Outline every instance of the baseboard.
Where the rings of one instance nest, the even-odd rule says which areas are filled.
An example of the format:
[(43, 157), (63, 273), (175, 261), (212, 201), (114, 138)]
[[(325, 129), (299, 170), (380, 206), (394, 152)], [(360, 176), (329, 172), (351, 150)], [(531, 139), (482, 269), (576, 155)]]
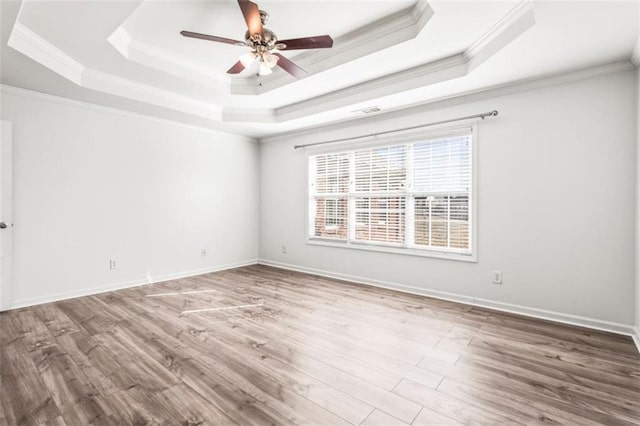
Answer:
[(75, 291), (59, 293), (42, 297), (16, 300), (11, 302), (9, 310), (80, 297), (173, 280), (257, 264), (269, 266), (362, 284), (459, 303), (546, 320), (629, 336), (631, 336), (640, 354), (640, 328), (628, 325), (529, 307), (434, 290), (371, 279), (350, 275), (263, 259), (252, 259), (244, 261), (153, 277), (152, 279), (144, 278)]
[(258, 259), (251, 259), (227, 264), (163, 275), (150, 278), (142, 278), (133, 280), (73, 291), (65, 292), (35, 298), (12, 300), (8, 309), (9, 310), (17, 309), (47, 303), (103, 293), (118, 290), (152, 284), (204, 274), (246, 266), (253, 265), (258, 263)]
[(639, 353), (640, 353), (640, 326), (638, 326), (633, 329), (633, 331), (632, 336), (631, 336)]
[(249, 260), (241, 261), (237, 262), (194, 270), (169, 274), (154, 277), (146, 283), (152, 284), (184, 278), (215, 272), (258, 264), (258, 259), (251, 259)]
[(634, 334), (634, 327), (629, 325), (545, 310), (536, 308), (467, 296), (459, 294), (439, 291), (366, 278), (323, 270), (284, 263), (265, 259), (259, 259), (258, 264), (269, 266), (326, 277), (393, 290), (445, 300), (509, 313), (571, 325), (579, 326), (601, 331), (630, 336), (634, 339), (640, 351), (637, 330)]

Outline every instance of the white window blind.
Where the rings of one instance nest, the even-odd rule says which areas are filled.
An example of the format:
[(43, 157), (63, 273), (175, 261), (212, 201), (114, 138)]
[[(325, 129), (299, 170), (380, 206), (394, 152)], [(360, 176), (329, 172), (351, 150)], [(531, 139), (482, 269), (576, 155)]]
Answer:
[(347, 243), (466, 254), (471, 254), (472, 170), (471, 133), (429, 140), (312, 156), (309, 156), (309, 237), (313, 239), (332, 239)]
[(352, 236), (353, 241), (366, 242), (379, 242), (399, 245), (404, 243), (405, 221), (405, 199), (401, 196), (407, 182), (407, 145), (396, 145), (355, 151), (353, 155), (355, 162), (354, 170), (355, 182), (354, 193), (352, 197), (356, 201), (352, 204), (355, 209), (355, 232)]
[(470, 248), (470, 231), (469, 216), (471, 184), (471, 151), (470, 136), (460, 136), (443, 139), (416, 143), (413, 146), (414, 216), (414, 244), (420, 246), (458, 250), (466, 250)]
[(310, 193), (313, 205), (311, 221), (312, 227), (310, 233), (315, 237), (337, 239), (346, 239), (348, 228), (348, 197), (350, 182), (350, 157), (348, 153), (338, 153), (319, 156), (310, 158)]

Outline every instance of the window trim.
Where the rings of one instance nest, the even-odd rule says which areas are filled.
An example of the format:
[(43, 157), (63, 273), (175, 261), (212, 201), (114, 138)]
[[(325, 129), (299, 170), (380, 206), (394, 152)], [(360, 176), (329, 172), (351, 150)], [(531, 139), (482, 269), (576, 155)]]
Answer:
[[(305, 241), (307, 245), (330, 247), (407, 255), (422, 257), (470, 262), (477, 262), (478, 244), (478, 207), (477, 203), (478, 187), (478, 163), (477, 158), (479, 140), (476, 122), (465, 126), (460, 126), (426, 130), (400, 135), (393, 135), (378, 139), (373, 142), (363, 143), (341, 144), (340, 147), (313, 149), (309, 149), (305, 156), (306, 192), (304, 200), (305, 204)], [(396, 144), (408, 144), (428, 140), (458, 136), (462, 134), (471, 134), (471, 200), (469, 213), (471, 230), (469, 236), (471, 240), (469, 249), (459, 253), (451, 249), (444, 251), (427, 248), (419, 248), (416, 244), (399, 245), (392, 243), (376, 242), (372, 243), (317, 237), (310, 236), (310, 211), (311, 197), (309, 191), (310, 183), (309, 158), (316, 155), (338, 153), (360, 149), (372, 148)], [(406, 194), (412, 197), (416, 194)]]

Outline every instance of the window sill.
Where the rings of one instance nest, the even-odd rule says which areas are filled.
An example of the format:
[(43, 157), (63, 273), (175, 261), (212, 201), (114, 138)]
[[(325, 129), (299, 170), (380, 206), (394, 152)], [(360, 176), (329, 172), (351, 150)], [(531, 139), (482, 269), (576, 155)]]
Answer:
[(344, 242), (313, 238), (314, 239), (307, 239), (306, 244), (311, 245), (349, 249), (398, 254), (422, 257), (477, 263), (477, 258), (473, 255), (454, 253), (450, 253), (426, 250), (413, 249), (411, 248), (373, 245)]

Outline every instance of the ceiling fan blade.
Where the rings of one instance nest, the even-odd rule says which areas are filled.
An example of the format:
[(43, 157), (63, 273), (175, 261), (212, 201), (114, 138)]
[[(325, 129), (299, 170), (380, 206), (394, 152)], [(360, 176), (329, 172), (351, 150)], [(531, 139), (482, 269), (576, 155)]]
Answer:
[(303, 78), (307, 76), (307, 72), (298, 66), (290, 60), (284, 56), (278, 53), (272, 53), (279, 58), (277, 64), (279, 66), (294, 77), (299, 79)]
[(254, 3), (248, 0), (237, 0), (246, 21), (250, 36), (257, 34), (263, 35), (263, 28), (258, 6)]
[(239, 61), (238, 61), (226, 72), (229, 74), (237, 74), (241, 72), (245, 69), (244, 65)]
[(241, 41), (215, 36), (204, 34), (187, 31), (181, 31), (180, 34), (185, 37), (195, 38), (229, 44), (241, 45), (245, 45), (245, 43)]
[(284, 40), (278, 40), (278, 43), (286, 44), (286, 48), (280, 49), (278, 50), (294, 50), (307, 49), (330, 48), (333, 46), (333, 39), (328, 35), (320, 35), (322, 36), (317, 36), (294, 39)]

